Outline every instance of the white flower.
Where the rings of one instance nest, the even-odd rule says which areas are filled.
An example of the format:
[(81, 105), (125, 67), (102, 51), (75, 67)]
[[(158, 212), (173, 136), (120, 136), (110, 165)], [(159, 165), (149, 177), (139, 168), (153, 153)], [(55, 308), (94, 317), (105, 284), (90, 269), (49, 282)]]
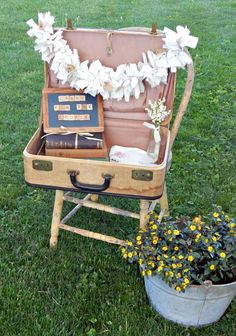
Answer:
[(89, 72), (88, 75), (90, 79), (89, 83), (86, 89), (85, 88), (85, 92), (90, 94), (94, 96), (98, 94), (99, 93), (105, 98), (103, 99), (108, 99), (109, 95), (108, 91), (106, 88), (105, 84), (109, 82), (111, 69), (107, 67), (102, 66), (101, 62), (99, 60), (95, 60), (97, 61), (92, 62), (89, 68)]
[(153, 101), (149, 101), (149, 108), (146, 108), (148, 114), (152, 121), (155, 126), (155, 128), (159, 128), (159, 127), (161, 123), (171, 112), (171, 110), (169, 110), (167, 111), (165, 104), (164, 106), (165, 100), (165, 98), (161, 99), (157, 99), (159, 100), (152, 102)]
[(176, 31), (178, 32), (175, 32), (170, 29), (165, 27), (164, 32), (166, 36), (166, 37), (162, 39), (165, 41), (165, 45), (163, 47), (168, 49), (171, 50), (179, 50), (185, 48), (183, 47), (188, 47), (195, 48), (198, 42), (198, 38), (190, 35), (190, 32), (187, 27), (177, 26)]

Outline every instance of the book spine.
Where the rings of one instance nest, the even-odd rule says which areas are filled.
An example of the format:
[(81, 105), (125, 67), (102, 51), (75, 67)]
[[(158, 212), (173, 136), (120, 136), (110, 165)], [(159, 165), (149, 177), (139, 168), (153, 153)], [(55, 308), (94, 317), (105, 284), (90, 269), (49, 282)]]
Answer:
[(103, 140), (89, 139), (86, 138), (86, 137), (75, 134), (62, 135), (58, 134), (51, 134), (46, 137), (46, 146), (44, 146), (48, 149), (99, 149), (103, 148)]

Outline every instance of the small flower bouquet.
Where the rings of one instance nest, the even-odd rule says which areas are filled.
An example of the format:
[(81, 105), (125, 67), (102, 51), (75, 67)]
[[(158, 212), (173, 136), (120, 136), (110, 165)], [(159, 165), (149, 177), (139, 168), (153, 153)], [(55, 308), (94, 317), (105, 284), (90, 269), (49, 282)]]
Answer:
[(149, 101), (149, 107), (145, 109), (150, 117), (155, 128), (157, 129), (159, 128), (162, 121), (169, 115), (171, 111), (167, 109), (164, 103), (165, 103), (165, 99), (163, 96), (163, 98), (153, 102), (151, 101)]
[(158, 275), (165, 283), (179, 292), (184, 292), (186, 288), (193, 284), (203, 284), (206, 280), (210, 280), (215, 284), (224, 284), (232, 282), (236, 280), (236, 227), (235, 220), (224, 213), (220, 207), (216, 207), (214, 211), (203, 217), (199, 216), (192, 220), (189, 218), (179, 218), (175, 220), (168, 218), (161, 219), (158, 215), (152, 212), (148, 215), (149, 222), (147, 228), (139, 231), (135, 239), (128, 240), (121, 250), (123, 257), (131, 263), (136, 261), (140, 266), (141, 274), (144, 276)]
[(151, 129), (152, 130), (152, 134), (147, 151), (148, 155), (153, 158), (156, 162), (159, 152), (159, 148), (161, 139), (160, 136), (160, 126), (162, 122), (171, 112), (171, 110), (167, 110), (167, 109), (164, 103), (165, 103), (165, 99), (163, 96), (163, 98), (153, 102), (149, 100), (149, 107), (145, 109), (148, 113), (149, 117), (151, 118), (152, 124), (150, 123), (144, 122), (143, 125)]

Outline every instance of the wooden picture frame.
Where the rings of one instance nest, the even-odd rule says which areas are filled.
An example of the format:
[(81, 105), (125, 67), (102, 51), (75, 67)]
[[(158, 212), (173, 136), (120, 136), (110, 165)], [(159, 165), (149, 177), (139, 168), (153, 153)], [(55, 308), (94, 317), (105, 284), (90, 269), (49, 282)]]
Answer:
[(81, 91), (78, 91), (74, 89), (50, 88), (44, 88), (42, 92), (43, 116), (43, 127), (45, 133), (55, 132), (60, 133), (69, 131), (70, 132), (104, 132), (103, 106), (102, 101), (102, 97), (98, 95), (94, 97)]

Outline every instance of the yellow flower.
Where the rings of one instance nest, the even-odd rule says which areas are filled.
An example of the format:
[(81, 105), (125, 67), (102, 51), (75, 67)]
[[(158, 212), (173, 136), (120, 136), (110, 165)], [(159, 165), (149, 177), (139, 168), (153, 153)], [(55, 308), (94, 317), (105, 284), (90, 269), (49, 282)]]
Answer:
[(190, 270), (187, 268), (182, 271), (185, 273), (186, 273)]
[(217, 239), (214, 235), (212, 238), (212, 239), (214, 242), (218, 240)]
[(196, 217), (193, 219), (193, 223), (200, 224), (201, 224), (201, 217), (199, 216), (200, 217)]
[(172, 265), (173, 270), (174, 269), (178, 266), (174, 263)]
[(199, 239), (197, 238), (196, 237), (195, 242), (199, 242)]
[(163, 251), (167, 251), (168, 249), (167, 245), (166, 247), (165, 245), (162, 249)]
[(178, 257), (181, 261), (184, 257), (183, 255), (179, 255)]
[(198, 226), (198, 229), (199, 231), (203, 229), (202, 228), (199, 224)]
[(149, 266), (154, 267), (155, 265), (153, 261), (152, 262), (148, 262), (148, 264)]
[(154, 222), (153, 220), (148, 223), (151, 224), (151, 225), (155, 223)]
[(175, 251), (178, 251), (179, 249), (178, 245), (177, 247), (176, 245), (174, 248)]
[(181, 287), (180, 286), (176, 286), (175, 289), (178, 293), (179, 292), (181, 291)]
[(187, 284), (183, 283), (182, 286), (182, 287), (184, 290), (187, 286)]
[(229, 224), (230, 228), (234, 228), (235, 224), (236, 223), (231, 223)]
[(138, 241), (142, 240), (141, 239), (141, 236), (137, 236), (136, 239)]
[(164, 264), (164, 262), (162, 261), (160, 261), (160, 266), (163, 266)]
[(174, 256), (171, 257), (172, 260), (176, 260), (176, 257)]
[(170, 273), (166, 271), (165, 274), (165, 276), (168, 276), (169, 274)]
[(126, 252), (124, 255), (123, 253), (123, 258), (127, 259), (128, 256)]
[(179, 268), (181, 268), (183, 266), (182, 263), (178, 263), (177, 266)]
[(159, 257), (158, 255), (156, 259), (159, 261), (161, 259), (160, 255)]
[(141, 271), (141, 275), (144, 276), (145, 276), (145, 271)]
[(215, 212), (213, 213), (213, 217), (217, 218), (218, 216), (219, 218), (219, 213)]
[(128, 255), (129, 258), (132, 258), (133, 254), (132, 252), (129, 252)]
[(146, 215), (145, 218), (148, 219), (151, 217), (148, 215)]
[(143, 260), (141, 259), (139, 259), (138, 263), (139, 261), (139, 265), (142, 265), (143, 264)]
[(162, 266), (159, 266), (157, 269), (158, 272), (161, 272), (163, 268)]
[(153, 224), (151, 228), (154, 230), (158, 229), (157, 228), (157, 225), (155, 223), (154, 226)]
[(209, 267), (210, 270), (215, 270), (215, 265), (211, 264)]
[(196, 230), (196, 226), (195, 225), (191, 225), (190, 228), (191, 232), (192, 231)]
[(173, 277), (174, 275), (174, 274), (171, 270), (169, 273), (170, 277)]
[(150, 276), (152, 273), (152, 272), (153, 271), (149, 270), (145, 272), (147, 273), (146, 274)]
[(201, 233), (200, 233), (196, 235), (196, 237), (198, 240), (201, 236)]
[(213, 247), (212, 246), (208, 246), (208, 251), (211, 252), (213, 251)]
[(225, 219), (228, 223), (230, 221), (230, 217), (227, 215), (225, 215)]
[(189, 284), (189, 282), (190, 282), (188, 278), (184, 278), (184, 282), (185, 284)]
[(132, 246), (134, 244), (130, 241), (128, 241), (125, 243), (129, 246)]
[(159, 240), (155, 239), (151, 242), (155, 245), (156, 245), (158, 241)]
[(173, 231), (174, 235), (179, 235), (180, 231), (179, 233), (179, 229), (178, 231), (177, 229)]
[(221, 258), (225, 258), (226, 256), (227, 255), (223, 252), (221, 252), (220, 255)]
[(122, 253), (126, 253), (126, 249), (124, 248), (122, 248), (121, 251)]
[(181, 278), (181, 273), (177, 273), (177, 278)]
[(187, 259), (188, 259), (188, 261), (192, 262), (194, 258), (193, 257), (192, 255), (189, 255)]
[(168, 255), (166, 254), (163, 255), (165, 259), (168, 259)]
[(173, 233), (172, 232), (170, 229), (166, 232), (169, 234)]
[(172, 241), (174, 239), (171, 237), (170, 236), (169, 241)]
[(138, 242), (137, 240), (137, 245), (141, 245), (142, 243), (142, 241), (140, 239)]
[(209, 239), (207, 237), (205, 240), (205, 243), (208, 243), (209, 241)]

